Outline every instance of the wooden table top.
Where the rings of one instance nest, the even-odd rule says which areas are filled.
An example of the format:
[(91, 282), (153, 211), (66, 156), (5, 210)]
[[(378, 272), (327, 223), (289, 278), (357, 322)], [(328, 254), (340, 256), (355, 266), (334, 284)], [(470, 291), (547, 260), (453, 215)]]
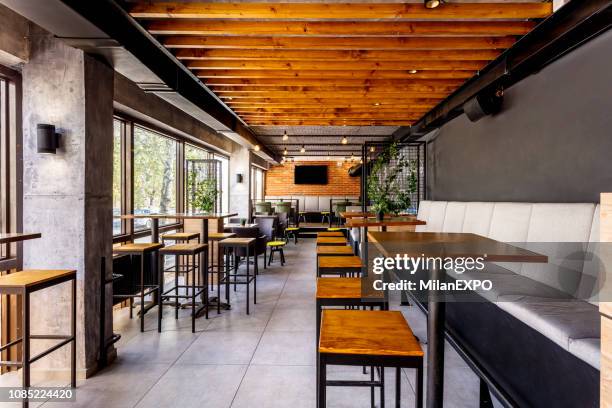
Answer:
[[(339, 215), (343, 218), (349, 219), (350, 218), (364, 218), (376, 217), (376, 213), (372, 212), (352, 212), (346, 211), (348, 212), (340, 212)], [(397, 215), (389, 214), (385, 214), (385, 217), (388, 218), (392, 217), (396, 217), (413, 216), (410, 214), (404, 214), (402, 213)]]
[(33, 239), (41, 238), (41, 233), (0, 233), (0, 244), (5, 244), (9, 243), (20, 242)]
[(333, 246), (335, 245), (322, 245), (317, 247), (317, 255), (354, 255), (354, 251), (350, 246), (344, 245), (343, 246), (339, 245)]
[(368, 232), (369, 241), (374, 243), (385, 257), (394, 257), (399, 254), (414, 257), (448, 257), (453, 258), (486, 256), (485, 262), (519, 262), (542, 263), (548, 262), (548, 257), (525, 249), (478, 235), (469, 233), (405, 232)]
[[(362, 289), (363, 278), (327, 278), (323, 277), (317, 279), (317, 285), (316, 298), (323, 299), (359, 299), (364, 297), (364, 292)], [(368, 299), (380, 299), (384, 298), (384, 293), (381, 291), (375, 291), (371, 290), (367, 293), (372, 293), (367, 296)], [(371, 289), (368, 286), (365, 290)]]
[(236, 213), (165, 213), (163, 214), (126, 214), (114, 216), (114, 218), (127, 219), (195, 219), (221, 219), (239, 215)]
[(143, 252), (141, 253), (150, 252), (161, 248), (165, 246), (160, 243), (129, 243), (114, 247), (112, 249), (114, 253), (136, 253)]
[(27, 271), (22, 271), (0, 276), (0, 288), (24, 288), (34, 286), (62, 278), (68, 277), (71, 275), (76, 275), (76, 270), (25, 270)]
[(354, 256), (332, 256), (320, 257), (318, 265), (320, 269), (333, 268), (362, 268), (362, 263), (361, 258)]
[(384, 218), (381, 222), (375, 218), (351, 218), (346, 220), (345, 226), (350, 228), (357, 227), (368, 227), (391, 226), (420, 225), (426, 225), (425, 221), (418, 220), (415, 216), (409, 216), (407, 217), (396, 217)]
[(319, 232), (317, 233), (317, 237), (344, 237), (344, 235), (342, 232), (338, 231), (327, 231), (323, 232)]
[(318, 245), (346, 245), (347, 243), (346, 239), (342, 237), (318, 237), (316, 243)]
[(422, 357), (424, 353), (420, 345), (400, 311), (331, 310), (327, 309), (322, 311), (321, 330), (319, 345), (319, 353), (325, 353), (359, 355)]
[(256, 238), (248, 237), (242, 237), (244, 238), (236, 237), (230, 237), (232, 238), (227, 238), (220, 241), (219, 240), (219, 244), (226, 245), (226, 246), (231, 245), (248, 245), (256, 241)]

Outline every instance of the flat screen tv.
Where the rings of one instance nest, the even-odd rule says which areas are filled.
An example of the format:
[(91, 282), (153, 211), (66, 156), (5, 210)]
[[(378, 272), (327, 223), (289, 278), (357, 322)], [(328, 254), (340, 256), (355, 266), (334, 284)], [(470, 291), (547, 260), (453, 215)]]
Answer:
[(328, 170), (326, 165), (303, 165), (295, 167), (294, 176), (294, 184), (312, 184), (319, 185), (328, 183)]

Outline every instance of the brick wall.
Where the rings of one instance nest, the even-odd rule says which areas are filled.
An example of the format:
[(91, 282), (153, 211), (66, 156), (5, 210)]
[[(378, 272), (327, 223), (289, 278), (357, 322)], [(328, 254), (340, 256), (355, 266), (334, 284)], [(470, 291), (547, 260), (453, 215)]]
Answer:
[[(339, 167), (335, 161), (307, 161), (309, 162), (287, 163), (280, 165), (271, 167), (266, 174), (266, 182), (265, 195), (290, 195), (294, 194), (299, 195), (350, 195), (358, 196), (360, 192), (360, 177), (350, 177), (348, 171), (353, 164), (344, 162)], [(324, 185), (298, 185), (294, 184), (294, 167), (297, 165), (328, 165), (328, 184)]]

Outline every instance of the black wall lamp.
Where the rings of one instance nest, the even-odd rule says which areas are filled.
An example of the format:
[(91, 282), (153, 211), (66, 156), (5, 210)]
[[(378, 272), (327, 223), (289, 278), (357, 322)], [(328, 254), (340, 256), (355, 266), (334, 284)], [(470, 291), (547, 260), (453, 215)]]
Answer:
[(60, 134), (55, 132), (55, 125), (46, 124), (37, 124), (37, 149), (38, 153), (49, 154), (56, 154), (56, 151), (59, 146), (59, 140)]
[(243, 183), (243, 174), (239, 173), (236, 176), (236, 182), (239, 183)]

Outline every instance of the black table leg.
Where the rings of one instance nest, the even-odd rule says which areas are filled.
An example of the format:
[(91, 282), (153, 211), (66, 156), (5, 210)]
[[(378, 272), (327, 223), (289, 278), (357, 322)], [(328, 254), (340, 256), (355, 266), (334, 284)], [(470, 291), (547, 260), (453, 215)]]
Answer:
[[(441, 408), (443, 404), (444, 355), (445, 304), (444, 299), (441, 299), (441, 293), (434, 291), (430, 291), (428, 302), (428, 334), (427, 355), (428, 365), (427, 388), (427, 408)], [(444, 269), (433, 268), (430, 272), (430, 279), (442, 281), (444, 280), (445, 273)]]

